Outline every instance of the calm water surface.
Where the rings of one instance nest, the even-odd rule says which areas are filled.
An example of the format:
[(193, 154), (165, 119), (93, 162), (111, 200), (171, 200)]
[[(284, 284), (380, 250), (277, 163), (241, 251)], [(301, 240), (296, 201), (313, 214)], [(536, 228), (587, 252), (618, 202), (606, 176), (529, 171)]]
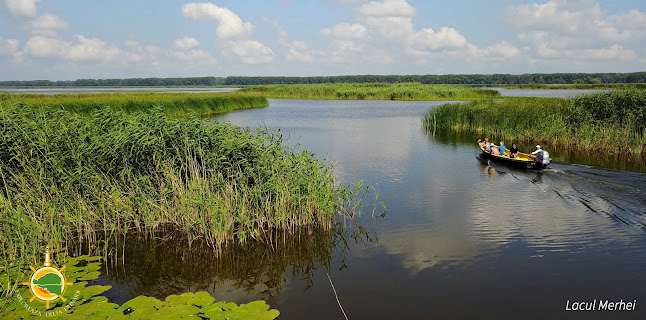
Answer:
[(306, 149), (329, 158), (334, 163), (339, 180), (349, 183), (362, 179), (375, 185), (388, 209), (386, 218), (375, 222), (364, 218), (364, 226), (376, 232), (378, 240), (318, 232), (284, 243), (274, 250), (256, 244), (242, 249), (232, 248), (218, 260), (208, 248), (196, 245), (189, 249), (171, 237), (157, 242), (130, 242), (120, 254), (126, 259), (106, 268), (100, 282), (113, 285), (108, 297), (119, 303), (139, 294), (161, 297), (188, 291), (207, 290), (217, 299), (243, 303), (256, 299), (265, 299), (282, 313), (280, 319), (343, 319), (326, 273), (330, 274), (342, 305), (350, 319), (507, 318), (569, 318), (577, 315), (565, 312), (566, 301), (583, 301), (602, 299), (637, 301), (637, 311), (619, 313), (597, 312), (578, 315), (587, 318), (644, 318), (646, 314), (646, 174), (556, 163), (544, 172), (520, 171), (481, 161), (472, 139), (448, 134), (427, 134), (421, 128), (421, 114), (441, 102), (271, 100), (268, 108), (232, 112), (218, 118), (243, 127), (279, 129), (294, 143), (298, 141)]

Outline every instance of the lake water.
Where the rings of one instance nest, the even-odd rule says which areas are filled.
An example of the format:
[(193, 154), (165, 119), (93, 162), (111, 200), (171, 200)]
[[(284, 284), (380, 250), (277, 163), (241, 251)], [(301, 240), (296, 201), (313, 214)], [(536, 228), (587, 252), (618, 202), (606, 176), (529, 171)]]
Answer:
[[(480, 160), (472, 138), (444, 133), (427, 134), (421, 127), (421, 116), (438, 102), (289, 100), (270, 100), (270, 107), (232, 112), (217, 118), (244, 127), (278, 129), (294, 144), (297, 140), (305, 149), (327, 157), (334, 163), (339, 180), (350, 184), (360, 179), (373, 184), (388, 208), (386, 218), (375, 221), (364, 215), (362, 224), (373, 235), (340, 233), (313, 233), (271, 248), (257, 244), (227, 250), (219, 260), (209, 248), (197, 244), (189, 248), (171, 235), (157, 241), (130, 241), (118, 259), (104, 268), (100, 283), (114, 286), (106, 295), (118, 304), (140, 294), (159, 297), (190, 291), (208, 290), (216, 299), (243, 303), (262, 298), (282, 313), (280, 319), (343, 319), (327, 274), (331, 277), (340, 302), (350, 319), (507, 318), (644, 318), (646, 312), (646, 174), (559, 163), (542, 172), (521, 171)], [(637, 301), (636, 311), (619, 313), (601, 312), (574, 314), (565, 312), (566, 301), (590, 301), (594, 299)]]

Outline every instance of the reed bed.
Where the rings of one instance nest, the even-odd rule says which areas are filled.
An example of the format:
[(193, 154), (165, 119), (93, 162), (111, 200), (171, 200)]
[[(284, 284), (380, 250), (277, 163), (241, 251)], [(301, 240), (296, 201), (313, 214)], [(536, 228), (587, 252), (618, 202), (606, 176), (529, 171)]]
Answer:
[(466, 100), (472, 100), (498, 96), (498, 91), (480, 89), (469, 86), (455, 85), (429, 85), (417, 83), (398, 83), (394, 84), (380, 83), (343, 83), (339, 84), (312, 84), (247, 86), (238, 92), (266, 96), (270, 98), (281, 99), (320, 99), (343, 100)]
[(252, 95), (246, 95), (235, 93), (171, 93), (141, 92), (139, 93), (75, 94), (44, 95), (22, 94), (0, 94), (0, 103), (5, 105), (20, 104), (27, 106), (46, 107), (55, 107), (70, 111), (88, 113), (98, 108), (109, 107), (113, 110), (131, 113), (148, 110), (155, 106), (161, 106), (166, 115), (185, 116), (192, 114), (197, 114), (201, 116), (206, 116), (223, 113), (239, 109), (265, 107), (269, 104), (265, 97)]
[(578, 84), (522, 84), (502, 85), (499, 86), (506, 89), (536, 89), (540, 90), (547, 89), (599, 89), (618, 90), (641, 89), (646, 89), (646, 83), (610, 83), (588, 84), (584, 84), (582, 83)]
[[(180, 232), (190, 240), (201, 239), (217, 249), (232, 243), (244, 243), (252, 239), (272, 243), (279, 233), (300, 232), (304, 228), (329, 229), (337, 217), (349, 206), (350, 193), (345, 186), (336, 186), (331, 165), (308, 152), (290, 148), (279, 134), (266, 131), (254, 132), (238, 128), (226, 123), (208, 123), (195, 116), (187, 118), (168, 117), (169, 110), (184, 110), (179, 107), (147, 107), (148, 100), (107, 107), (96, 107), (92, 104), (66, 107), (67, 99), (82, 100), (86, 97), (39, 97), (28, 97), (41, 103), (33, 107), (9, 98), (0, 109), (0, 246), (0, 261), (12, 264), (31, 259), (46, 245), (64, 250), (64, 242), (74, 238), (91, 243), (102, 235), (137, 233), (143, 236), (164, 230)], [(200, 99), (191, 94), (187, 99)], [(143, 108), (148, 112), (133, 112)], [(105, 98), (121, 100), (118, 96)]]
[(438, 128), (456, 131), (469, 131), (481, 135), (509, 141), (544, 144), (551, 148), (556, 148), (626, 156), (637, 156), (646, 157), (646, 90), (634, 90), (603, 92), (566, 99), (552, 98), (510, 98), (476, 101), (465, 104), (447, 104), (429, 110), (423, 118), (424, 127), (429, 131)]

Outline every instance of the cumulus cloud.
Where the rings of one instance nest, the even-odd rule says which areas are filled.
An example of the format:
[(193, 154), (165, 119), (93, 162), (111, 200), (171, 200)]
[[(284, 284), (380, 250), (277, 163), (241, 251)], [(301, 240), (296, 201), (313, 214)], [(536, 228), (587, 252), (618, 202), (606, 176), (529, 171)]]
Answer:
[(175, 40), (170, 50), (167, 51), (167, 55), (172, 58), (179, 60), (186, 63), (211, 65), (217, 63), (216, 58), (212, 56), (207, 52), (203, 50), (195, 49), (199, 46), (199, 42), (197, 39), (189, 37), (183, 37), (183, 38)]
[(170, 56), (174, 58), (182, 61), (196, 64), (200, 63), (201, 64), (216, 64), (216, 59), (206, 52), (202, 50), (191, 50), (183, 51), (173, 50), (169, 52)]
[(28, 22), (26, 28), (33, 33), (47, 35), (52, 35), (56, 34), (59, 30), (63, 30), (68, 28), (68, 24), (64, 20), (53, 14), (48, 13), (41, 15)]
[(180, 39), (176, 39), (173, 43), (173, 48), (176, 49), (183, 50), (187, 50), (192, 49), (198, 46), (199, 46), (199, 42), (197, 39), (189, 37), (184, 37)]
[(293, 41), (287, 45), (288, 51), (286, 57), (288, 61), (295, 61), (309, 63), (313, 63), (317, 59), (318, 53), (314, 50), (309, 47), (305, 42), (299, 41)]
[(388, 39), (395, 39), (410, 36), (414, 31), (412, 20), (416, 13), (416, 9), (404, 0), (384, 0), (382, 1), (371, 1), (360, 6), (356, 11), (361, 21), (370, 27), (371, 31), (380, 37)]
[(539, 58), (552, 59), (617, 59), (626, 60), (637, 59), (637, 54), (628, 47), (634, 45), (635, 41), (646, 38), (646, 15), (639, 10), (635, 9), (610, 15), (606, 13), (595, 0), (550, 0), (544, 3), (523, 4), (507, 7), (504, 12), (507, 22), (513, 27), (519, 30), (518, 39), (529, 44), (530, 51)]
[(363, 5), (358, 9), (358, 13), (364, 16), (377, 17), (411, 17), (415, 16), (416, 12), (415, 8), (413, 7), (404, 0), (385, 0), (383, 1), (372, 1)]
[(269, 63), (274, 60), (275, 54), (272, 49), (266, 46), (260, 42), (253, 40), (232, 40), (228, 42), (229, 48), (233, 53), (241, 59), (243, 63), (250, 64), (258, 64)]
[(5, 0), (5, 6), (10, 13), (14, 16), (25, 17), (32, 17), (36, 16), (37, 12), (36, 4), (42, 0)]
[(367, 31), (366, 27), (361, 24), (340, 23), (335, 25), (331, 28), (327, 28), (321, 29), (320, 34), (327, 37), (332, 37), (338, 39), (363, 39), (367, 37)]
[(253, 29), (253, 25), (249, 22), (243, 22), (239, 16), (227, 8), (222, 8), (212, 3), (188, 3), (182, 7), (182, 14), (185, 18), (193, 20), (202, 21), (210, 20), (217, 22), (216, 35), (220, 38), (226, 39), (233, 38), (240, 38), (249, 35)]
[(467, 39), (455, 29), (448, 27), (442, 27), (438, 32), (434, 32), (431, 28), (422, 29), (412, 36), (411, 43), (414, 47), (420, 49), (436, 50), (455, 49), (467, 47)]
[(109, 45), (97, 38), (88, 38), (82, 35), (76, 35), (77, 43), (68, 42), (60, 39), (37, 35), (31, 38), (26, 42), (21, 53), (35, 57), (57, 57), (61, 59), (72, 61), (95, 61), (100, 62), (113, 61), (121, 54), (121, 50), (114, 45)]
[(6, 55), (15, 53), (17, 50), (19, 45), (19, 41), (15, 39), (5, 39), (1, 37), (0, 38), (0, 54), (2, 55)]

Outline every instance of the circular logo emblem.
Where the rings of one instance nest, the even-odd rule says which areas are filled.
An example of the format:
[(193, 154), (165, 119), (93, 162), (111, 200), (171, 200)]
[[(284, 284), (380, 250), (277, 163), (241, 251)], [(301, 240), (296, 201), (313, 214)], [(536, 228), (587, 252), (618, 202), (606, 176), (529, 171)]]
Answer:
[(63, 274), (59, 270), (52, 267), (41, 267), (34, 272), (30, 281), (30, 287), (33, 294), (39, 299), (43, 301), (51, 301), (55, 300), (61, 296), (65, 289), (65, 279)]
[(67, 282), (63, 273), (61, 272), (65, 269), (65, 265), (59, 269), (51, 265), (49, 248), (47, 248), (44, 266), (37, 269), (31, 266), (29, 267), (33, 272), (30, 278), (30, 282), (22, 283), (28, 286), (33, 295), (30, 301), (37, 299), (46, 303), (46, 308), (49, 309), (51, 302), (60, 298), (64, 303), (66, 301), (63, 296), (66, 286), (73, 284)]

